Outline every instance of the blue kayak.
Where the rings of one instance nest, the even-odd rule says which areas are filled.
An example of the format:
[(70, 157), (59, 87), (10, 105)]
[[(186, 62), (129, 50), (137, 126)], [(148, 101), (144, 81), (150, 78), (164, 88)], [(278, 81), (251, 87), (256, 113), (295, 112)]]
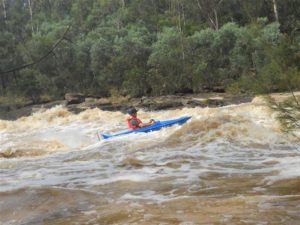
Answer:
[(101, 134), (101, 136), (105, 139), (111, 138), (113, 137), (125, 135), (133, 133), (146, 132), (155, 131), (160, 129), (163, 127), (171, 126), (175, 124), (182, 124), (188, 121), (191, 117), (189, 116), (184, 116), (178, 118), (166, 120), (156, 121), (152, 125), (145, 127), (132, 130), (127, 130), (123, 131), (113, 134)]

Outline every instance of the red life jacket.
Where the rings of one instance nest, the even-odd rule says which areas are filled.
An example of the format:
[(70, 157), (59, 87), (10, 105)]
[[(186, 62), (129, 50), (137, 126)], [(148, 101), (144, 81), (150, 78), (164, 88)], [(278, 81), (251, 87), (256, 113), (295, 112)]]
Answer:
[[(139, 125), (141, 122), (141, 120), (136, 117), (131, 116), (127, 121), (128, 125), (128, 128), (131, 129), (135, 129), (140, 128)], [(138, 125), (134, 125), (133, 126), (132, 121), (136, 121), (136, 124)]]

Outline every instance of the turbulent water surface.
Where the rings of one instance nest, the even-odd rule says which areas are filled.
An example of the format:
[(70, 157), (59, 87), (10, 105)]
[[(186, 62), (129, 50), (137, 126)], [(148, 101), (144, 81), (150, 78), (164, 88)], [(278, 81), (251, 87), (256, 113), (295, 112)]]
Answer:
[(294, 137), (281, 132), (272, 112), (261, 101), (217, 108), (189, 108), (156, 112), (139, 112), (141, 120), (174, 118), (188, 114), (193, 118), (181, 126), (175, 126), (149, 133), (136, 134), (99, 141), (96, 132), (112, 133), (126, 128), (122, 112), (108, 112), (97, 109), (91, 109), (75, 115), (61, 107), (39, 112), (15, 121), (0, 121), (0, 224), (162, 224), (300, 224), (300, 146)]

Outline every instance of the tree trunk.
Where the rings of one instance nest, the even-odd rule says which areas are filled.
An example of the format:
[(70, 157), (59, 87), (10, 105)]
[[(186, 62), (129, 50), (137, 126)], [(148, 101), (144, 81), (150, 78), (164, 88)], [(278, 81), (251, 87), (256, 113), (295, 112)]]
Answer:
[(125, 0), (121, 0), (122, 8), (125, 8)]
[(182, 18), (183, 22), (183, 27), (187, 26), (186, 25), (185, 16), (184, 6), (181, 2), (180, 6), (181, 5)]
[(152, 4), (154, 8), (155, 13), (156, 25), (156, 32), (158, 32), (159, 28), (159, 21), (158, 17), (157, 8), (156, 4), (154, 0), (150, 0), (152, 1)]
[(1, 76), (1, 90), (0, 88), (2, 94), (3, 92), (4, 94), (5, 86), (4, 85), (3, 76)]
[(2, 0), (3, 13), (4, 21), (5, 25), (7, 22), (7, 20), (6, 22), (7, 18), (6, 5), (5, 0)]
[(5, 93), (6, 89), (6, 84), (4, 76), (5, 75), (1, 76), (1, 85), (3, 93)]
[(13, 74), (14, 80), (16, 85), (18, 85), (18, 83), (16, 71), (14, 71)]
[(29, 8), (30, 18), (31, 23), (32, 35), (34, 33), (33, 22), (33, 14), (32, 5), (32, 1), (30, 0), (28, 0), (28, 4)]
[(179, 2), (178, 0), (177, 1), (174, 7), (174, 14), (177, 16), (178, 20), (178, 27), (181, 33), (182, 29), (181, 14)]
[(276, 0), (272, 0), (273, 4), (274, 15), (275, 17), (276, 22), (279, 22), (279, 18), (278, 13), (277, 4)]
[(214, 10), (215, 24), (215, 29), (218, 30), (219, 28), (218, 16), (217, 11), (215, 8)]
[(218, 10), (220, 6), (223, 1), (224, 0), (220, 0), (215, 2), (214, 1), (212, 5), (207, 4), (207, 2), (201, 2), (198, 0), (197, 0), (197, 4), (201, 14), (206, 15), (208, 23), (211, 24), (211, 27), (216, 30), (220, 29), (219, 28), (218, 14)]

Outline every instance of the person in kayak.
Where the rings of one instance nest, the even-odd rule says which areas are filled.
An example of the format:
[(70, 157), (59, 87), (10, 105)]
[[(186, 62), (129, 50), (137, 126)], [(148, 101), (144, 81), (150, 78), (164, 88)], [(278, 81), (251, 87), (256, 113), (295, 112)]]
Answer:
[(126, 117), (126, 121), (128, 125), (129, 130), (130, 129), (135, 129), (145, 127), (153, 124), (155, 121), (156, 120), (152, 119), (147, 123), (143, 123), (138, 117), (137, 119), (137, 110), (135, 108), (131, 108), (128, 110), (128, 114), (130, 114)]

